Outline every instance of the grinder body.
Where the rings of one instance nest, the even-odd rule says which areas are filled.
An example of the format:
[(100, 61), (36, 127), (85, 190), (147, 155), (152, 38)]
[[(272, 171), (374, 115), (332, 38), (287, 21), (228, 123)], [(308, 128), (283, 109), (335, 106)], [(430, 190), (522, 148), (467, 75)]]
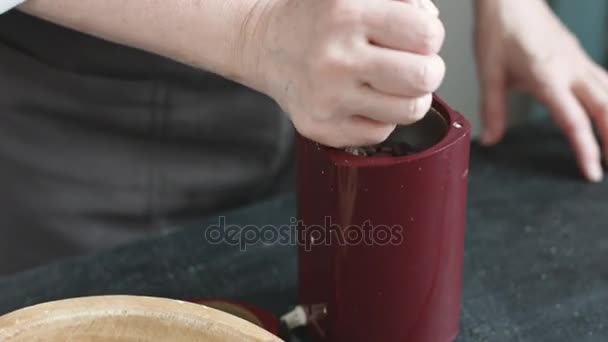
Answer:
[(375, 341), (449, 342), (455, 339), (459, 331), (470, 140), (470, 126), (466, 119), (436, 97), (433, 106), (445, 121), (445, 131), (438, 142), (422, 151), (404, 156), (356, 156), (340, 150), (325, 147), (300, 136), (297, 142), (297, 181), (299, 295), (300, 305), (322, 309), (322, 314), (312, 318), (311, 331), (317, 340), (334, 342)]

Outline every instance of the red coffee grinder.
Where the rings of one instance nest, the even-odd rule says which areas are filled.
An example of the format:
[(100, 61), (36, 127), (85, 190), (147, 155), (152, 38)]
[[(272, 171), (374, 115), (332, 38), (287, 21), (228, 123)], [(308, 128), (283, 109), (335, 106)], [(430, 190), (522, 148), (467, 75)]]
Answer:
[(424, 119), (411, 126), (398, 127), (385, 143), (376, 147), (341, 150), (325, 147), (299, 136), (297, 143), (297, 202), (299, 250), (299, 285), (300, 317), (319, 341), (342, 342), (408, 341), (415, 342), (446, 342), (455, 340), (459, 330), (470, 141), (470, 123), (436, 96), (432, 108)]

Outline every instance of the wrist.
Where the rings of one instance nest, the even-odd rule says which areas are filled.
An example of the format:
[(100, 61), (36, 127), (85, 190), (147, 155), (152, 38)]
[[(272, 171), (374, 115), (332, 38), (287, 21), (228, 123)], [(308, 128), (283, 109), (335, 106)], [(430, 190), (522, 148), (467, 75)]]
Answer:
[(236, 69), (235, 80), (245, 85), (263, 93), (269, 94), (269, 76), (265, 67), (267, 43), (267, 39), (270, 22), (272, 17), (271, 13), (275, 4), (276, 0), (252, 0), (250, 6), (242, 18), (242, 22), (238, 30), (233, 53), (234, 59), (233, 64)]

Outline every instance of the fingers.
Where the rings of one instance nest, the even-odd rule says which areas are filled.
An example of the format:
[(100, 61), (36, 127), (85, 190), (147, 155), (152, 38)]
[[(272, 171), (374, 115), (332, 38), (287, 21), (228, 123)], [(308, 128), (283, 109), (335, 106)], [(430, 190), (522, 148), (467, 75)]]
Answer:
[(478, 77), (480, 85), (482, 129), (481, 144), (488, 146), (497, 144), (503, 138), (507, 125), (507, 100), (508, 88), (506, 73), (508, 69), (503, 48), (500, 44), (496, 45), (496, 40), (489, 36), (493, 33), (488, 30), (477, 30), (477, 44), (476, 53)]
[(366, 117), (378, 121), (391, 124), (410, 125), (422, 119), (429, 110), (433, 102), (432, 94), (427, 94), (416, 98), (394, 96), (382, 93), (363, 85), (361, 90), (355, 94), (356, 98), (354, 98), (348, 103), (353, 107), (346, 109), (349, 111), (357, 111)]
[(571, 90), (566, 87), (555, 87), (540, 96), (541, 100), (546, 104), (554, 115), (556, 122), (568, 138), (573, 148), (576, 155), (579, 167), (587, 179), (592, 182), (598, 182), (602, 180), (603, 176), (599, 146), (595, 139), (590, 121), (583, 108)]
[(429, 0), (401, 0), (402, 2), (409, 3), (423, 9), (428, 11), (430, 13), (435, 16), (439, 16), (439, 9), (434, 5), (433, 1)]
[(368, 61), (360, 74), (361, 80), (369, 84), (373, 88), (381, 92), (398, 96), (418, 97), (436, 91), (439, 87), (444, 79), (446, 68), (443, 59), (437, 55), (426, 56), (381, 48), (371, 47), (368, 51), (366, 59)]
[[(345, 132), (344, 138), (346, 138), (350, 141), (355, 141), (357, 142), (356, 146), (371, 146), (382, 142), (386, 140), (396, 127), (396, 125), (372, 120), (366, 117), (360, 116), (352, 116), (341, 122), (340, 127), (341, 131)], [(342, 143), (340, 147), (348, 147), (343, 144)]]
[(604, 152), (604, 158), (608, 161), (608, 83), (603, 84), (599, 76), (601, 75), (592, 75), (580, 83), (576, 85), (573, 90), (586, 109), (588, 114), (593, 120), (598, 131), (603, 144)]
[(378, 144), (386, 140), (395, 129), (396, 125), (377, 121), (361, 116), (349, 116), (329, 123), (321, 124), (316, 123), (309, 127), (300, 125), (299, 131), (302, 135), (307, 137), (326, 146), (337, 148), (341, 148), (357, 146), (369, 146)]
[(408, 3), (396, 1), (383, 2), (379, 5), (370, 6), (364, 20), (367, 22), (368, 38), (373, 44), (392, 49), (427, 55), (437, 54), (442, 46), (445, 36), (445, 29), (439, 18), (428, 11)]
[(482, 121), (483, 127), (481, 142), (484, 145), (489, 146), (497, 144), (503, 138), (507, 125), (507, 87), (504, 79), (500, 74), (493, 77), (489, 77), (484, 81), (482, 81), (481, 100)]

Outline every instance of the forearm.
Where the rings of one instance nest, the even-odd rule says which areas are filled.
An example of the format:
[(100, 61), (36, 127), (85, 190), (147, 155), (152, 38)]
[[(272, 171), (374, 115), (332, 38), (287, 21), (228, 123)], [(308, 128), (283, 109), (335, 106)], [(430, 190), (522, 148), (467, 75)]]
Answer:
[(76, 30), (118, 43), (138, 48), (170, 58), (223, 76), (256, 88), (255, 76), (251, 75), (251, 58), (249, 48), (255, 45), (253, 33), (263, 8), (261, 0), (73, 0), (29, 0), (18, 8), (27, 13)]

